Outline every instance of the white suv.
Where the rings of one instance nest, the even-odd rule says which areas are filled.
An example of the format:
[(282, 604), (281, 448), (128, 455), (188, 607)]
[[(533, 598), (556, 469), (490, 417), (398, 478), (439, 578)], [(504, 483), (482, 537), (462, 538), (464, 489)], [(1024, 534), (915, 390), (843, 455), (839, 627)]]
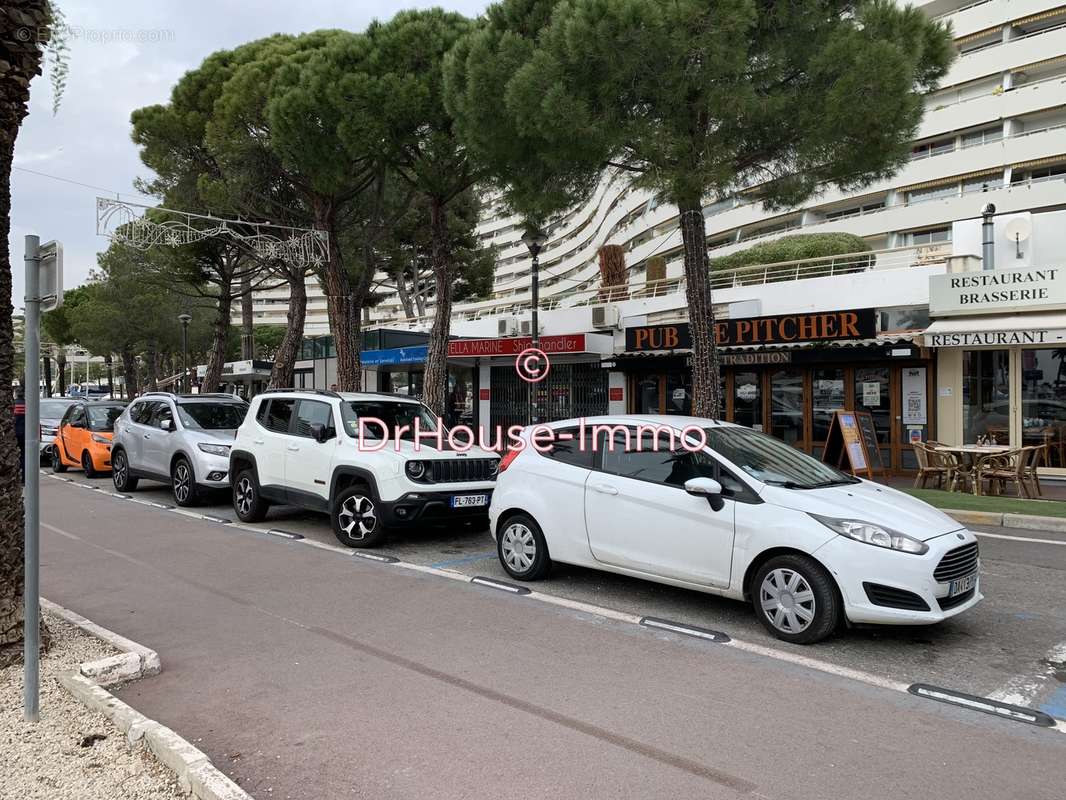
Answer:
[[(439, 431), (439, 421), (421, 402), (400, 396), (371, 393), (341, 393), (321, 391), (275, 390), (255, 396), (245, 421), (238, 430), (230, 458), (234, 511), (243, 522), (261, 521), (271, 503), (295, 505), (329, 514), (336, 537), (350, 547), (370, 547), (380, 544), (388, 530), (418, 523), (463, 521), (485, 524), (499, 460), (495, 453), (475, 447), (462, 451), (449, 448), (446, 437), (440, 450), (432, 437), (413, 441), (410, 431), (417, 417), (422, 433)], [(387, 438), (382, 437), (381, 423), (387, 429)]]

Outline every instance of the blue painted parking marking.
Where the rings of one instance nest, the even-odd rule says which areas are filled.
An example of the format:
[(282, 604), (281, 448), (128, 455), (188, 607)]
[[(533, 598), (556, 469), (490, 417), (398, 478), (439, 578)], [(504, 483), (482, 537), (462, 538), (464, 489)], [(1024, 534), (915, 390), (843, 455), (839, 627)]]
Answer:
[(461, 558), (439, 562), (429, 565), (433, 568), (439, 569), (462, 564), (472, 563), (485, 560), (498, 558), (495, 552), (490, 553), (482, 554)]

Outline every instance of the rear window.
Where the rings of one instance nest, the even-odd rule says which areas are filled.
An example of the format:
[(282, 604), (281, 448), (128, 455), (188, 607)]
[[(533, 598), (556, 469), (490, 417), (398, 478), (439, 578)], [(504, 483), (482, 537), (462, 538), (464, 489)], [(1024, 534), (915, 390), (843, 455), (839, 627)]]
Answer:
[(215, 430), (232, 430), (238, 428), (243, 421), (248, 407), (245, 403), (223, 402), (215, 403), (202, 402), (178, 403), (177, 408), (179, 417), (183, 426), (190, 429)]
[(39, 413), (40, 419), (61, 419), (64, 415), (66, 411), (71, 405), (69, 401), (55, 400), (41, 400)]

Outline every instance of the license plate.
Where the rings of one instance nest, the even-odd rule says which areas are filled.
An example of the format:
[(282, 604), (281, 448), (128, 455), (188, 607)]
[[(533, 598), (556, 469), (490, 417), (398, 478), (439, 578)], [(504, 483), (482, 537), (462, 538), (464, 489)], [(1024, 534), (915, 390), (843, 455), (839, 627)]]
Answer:
[(486, 494), (478, 495), (454, 496), (451, 499), (451, 508), (476, 507), (487, 506), (489, 503), (489, 496)]
[(951, 597), (972, 590), (976, 585), (978, 576), (976, 572), (967, 576), (951, 581), (949, 585), (949, 592), (948, 596)]

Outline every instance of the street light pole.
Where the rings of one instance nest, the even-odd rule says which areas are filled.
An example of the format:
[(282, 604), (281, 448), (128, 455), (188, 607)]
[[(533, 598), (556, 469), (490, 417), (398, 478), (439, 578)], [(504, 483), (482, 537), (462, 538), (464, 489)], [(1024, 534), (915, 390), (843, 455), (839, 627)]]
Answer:
[[(539, 321), (538, 317), (539, 307), (539, 255), (547, 240), (546, 234), (539, 227), (531, 226), (523, 233), (522, 240), (532, 256), (531, 277), (531, 347), (539, 350)], [(538, 396), (535, 384), (531, 382), (529, 386), (530, 398), (530, 424), (538, 424), (540, 420)]]
[(36, 723), (39, 718), (39, 662), (40, 632), (39, 587), (39, 482), (40, 464), (39, 441), (39, 363), (40, 347), (39, 327), (42, 300), (40, 296), (40, 267), (41, 261), (39, 236), (28, 234), (25, 238), (25, 306), (24, 329), (25, 371), (25, 402), (24, 553), (24, 714), (27, 721)]
[(188, 340), (187, 336), (188, 326), (192, 318), (189, 314), (183, 312), (178, 318), (182, 325), (183, 366), (183, 374), (182, 385), (185, 392), (190, 393), (192, 388), (189, 384), (188, 359)]

